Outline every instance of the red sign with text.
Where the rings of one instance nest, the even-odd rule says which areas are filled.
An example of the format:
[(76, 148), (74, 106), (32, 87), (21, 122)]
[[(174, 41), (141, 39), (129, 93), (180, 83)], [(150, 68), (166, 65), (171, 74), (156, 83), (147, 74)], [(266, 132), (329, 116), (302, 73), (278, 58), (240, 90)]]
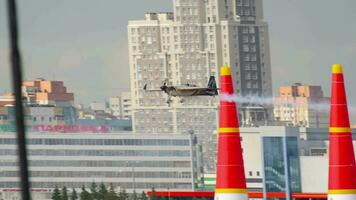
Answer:
[(104, 125), (97, 126), (93, 125), (37, 125), (35, 126), (34, 127), (34, 131), (43, 132), (55, 132), (74, 133), (86, 132), (101, 133), (105, 133), (109, 132), (109, 130), (108, 126)]

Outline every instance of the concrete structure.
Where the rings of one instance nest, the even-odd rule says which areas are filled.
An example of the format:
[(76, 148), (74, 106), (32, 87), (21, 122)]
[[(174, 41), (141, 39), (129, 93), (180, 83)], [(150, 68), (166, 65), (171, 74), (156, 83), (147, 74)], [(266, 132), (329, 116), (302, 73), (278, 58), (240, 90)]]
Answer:
[[(134, 189), (138, 192), (149, 190), (153, 187), (158, 190), (193, 191), (196, 187), (195, 182), (198, 178), (198, 171), (196, 142), (195, 135), (149, 134), (133, 134), (129, 132), (104, 133), (100, 134), (90, 133), (67, 133), (41, 132), (31, 132), (27, 134), (31, 184), (33, 189), (52, 189), (57, 185), (58, 187), (79, 188), (83, 185), (89, 186), (94, 181), (98, 183), (102, 182), (108, 184), (113, 183), (115, 189), (124, 188), (131, 193)], [(15, 134), (2, 132), (0, 136), (0, 190), (19, 187), (19, 183), (17, 163)]]
[[(158, 89), (164, 80), (168, 79), (170, 84), (179, 85), (188, 83), (202, 86), (206, 86), (211, 75), (219, 76), (218, 68), (224, 65), (232, 67), (233, 82), (236, 93), (243, 95), (272, 96), (268, 27), (267, 23), (263, 19), (262, 0), (235, 1), (231, 0), (226, 1), (214, 0), (210, 1), (198, 0), (173, 0), (173, 13), (147, 13), (144, 20), (129, 21), (128, 28), (128, 42), (131, 86), (133, 127), (134, 131), (152, 133), (156, 132), (171, 133), (182, 133), (193, 131), (201, 137), (204, 147), (208, 146), (206, 142), (210, 136), (217, 128), (217, 98), (207, 97), (186, 97), (182, 102), (180, 98), (175, 98), (169, 107), (166, 102), (168, 96), (162, 92), (146, 92), (142, 89), (146, 83), (149, 89)], [(272, 116), (272, 112), (269, 107), (270, 112), (268, 116)]]
[(282, 121), (294, 126), (315, 127), (313, 128), (321, 127), (328, 127), (329, 123), (329, 112), (328, 114), (330, 98), (323, 96), (323, 92), (321, 86), (317, 86), (303, 85), (298, 83), (291, 86), (284, 86), (280, 87), (279, 92), (279, 96), (275, 98), (274, 103), (274, 116), (276, 121)]
[(74, 106), (74, 93), (67, 93), (67, 89), (64, 85), (63, 81), (51, 81), (42, 79), (40, 80), (33, 80), (23, 81), (22, 90), (23, 95), (26, 99), (29, 104), (53, 105), (58, 106)]

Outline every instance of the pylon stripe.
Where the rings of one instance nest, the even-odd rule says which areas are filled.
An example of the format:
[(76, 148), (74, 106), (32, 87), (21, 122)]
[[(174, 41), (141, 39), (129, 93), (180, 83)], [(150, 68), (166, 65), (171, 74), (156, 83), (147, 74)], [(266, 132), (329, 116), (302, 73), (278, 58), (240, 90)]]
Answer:
[(232, 193), (243, 194), (247, 193), (247, 189), (231, 188), (217, 188), (216, 190), (215, 188), (215, 193)]
[(356, 194), (356, 189), (348, 189), (344, 190), (330, 190), (329, 189), (328, 194)]
[(219, 128), (219, 132), (220, 134), (231, 133), (235, 133), (240, 132), (239, 128)]
[(330, 127), (329, 130), (330, 133), (343, 133), (352, 132), (352, 129), (348, 127)]

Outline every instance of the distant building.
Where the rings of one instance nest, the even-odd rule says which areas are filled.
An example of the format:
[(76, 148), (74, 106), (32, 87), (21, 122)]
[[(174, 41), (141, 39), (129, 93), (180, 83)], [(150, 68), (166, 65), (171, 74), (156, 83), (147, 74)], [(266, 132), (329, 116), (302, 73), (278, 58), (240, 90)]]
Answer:
[(121, 118), (121, 99), (118, 95), (117, 97), (110, 97), (109, 100), (109, 108), (112, 115), (118, 118)]
[[(31, 183), (32, 188), (41, 189), (48, 192), (53, 190), (54, 186), (80, 189), (85, 184), (88, 188), (92, 182), (108, 184), (112, 183), (116, 191), (123, 188), (128, 192), (136, 191), (137, 192), (148, 191), (154, 188), (158, 190), (192, 191), (196, 189), (196, 181), (199, 175), (197, 144), (195, 136), (188, 134), (134, 134), (130, 132), (122, 132), (95, 134), (87, 133), (70, 133), (40, 132), (31, 132), (27, 133), (29, 159)], [(20, 188), (16, 146), (16, 134), (0, 132), (0, 192)], [(40, 197), (35, 200), (42, 200)]]
[(104, 101), (102, 102), (96, 101), (92, 102), (90, 104), (90, 109), (95, 112), (106, 112), (108, 106), (106, 102)]
[(13, 93), (8, 92), (4, 93), (1, 97), (0, 95), (0, 106), (11, 106), (15, 105), (15, 98)]
[(274, 103), (274, 116), (277, 121), (281, 121), (286, 122), (293, 126), (314, 127), (328, 127), (329, 121), (329, 106), (330, 98), (324, 97), (323, 92), (320, 86), (314, 86), (297, 84), (290, 86), (286, 86), (280, 87), (279, 92), (279, 96), (275, 98)]
[(269, 112), (268, 108), (265, 107), (260, 105), (245, 105), (238, 108), (239, 114), (240, 126), (243, 127), (250, 127), (261, 126), (265, 126), (270, 124), (270, 115), (269, 117), (270, 112)]
[[(71, 125), (75, 124), (76, 118), (76, 111), (74, 107), (57, 107), (49, 105), (27, 105), (24, 107), (25, 115), (24, 117), (25, 121), (26, 127), (31, 130), (35, 127), (41, 125), (46, 126), (67, 125)], [(15, 125), (15, 106), (7, 106), (5, 107), (0, 107), (0, 125), (7, 126), (5, 127), (10, 127)]]
[(109, 108), (111, 112), (112, 115), (118, 118), (125, 119), (131, 119), (132, 117), (132, 108), (131, 93), (129, 92), (122, 92), (120, 96), (115, 97), (111, 97), (109, 100)]
[(28, 104), (52, 105), (59, 106), (74, 106), (74, 93), (67, 93), (67, 89), (64, 85), (63, 81), (51, 81), (42, 79), (44, 80), (33, 80), (23, 81), (22, 88), (22, 93)]
[(120, 98), (121, 96), (121, 114), (122, 118), (131, 119), (132, 117), (132, 105), (131, 92), (122, 92)]
[(87, 126), (103, 127), (107, 127), (107, 132), (127, 131), (132, 131), (132, 121), (129, 119), (104, 119), (100, 118), (102, 119), (78, 119), (76, 120), (76, 124), (80, 126), (82, 125)]

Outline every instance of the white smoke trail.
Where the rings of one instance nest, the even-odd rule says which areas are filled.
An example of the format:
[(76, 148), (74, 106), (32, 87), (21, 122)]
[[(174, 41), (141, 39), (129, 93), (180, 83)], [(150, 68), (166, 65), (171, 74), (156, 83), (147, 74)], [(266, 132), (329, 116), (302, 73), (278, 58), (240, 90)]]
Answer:
[[(247, 96), (242, 96), (234, 94), (232, 95), (224, 93), (221, 93), (219, 97), (221, 101), (234, 102), (241, 104), (250, 104), (260, 106), (275, 106), (274, 99), (275, 98), (269, 97), (261, 97), (253, 95)], [(310, 103), (309, 101), (308, 108), (309, 109), (322, 112), (329, 112), (330, 108), (330, 106), (329, 102), (316, 102)], [(287, 105), (290, 107), (297, 108), (301, 108), (305, 107), (305, 104), (301, 104), (297, 102), (293, 102), (292, 104), (291, 102)], [(349, 110), (350, 114), (356, 114), (356, 107), (351, 105), (349, 105)]]
[(253, 95), (249, 96), (241, 96), (234, 94), (232, 95), (224, 93), (221, 93), (220, 96), (220, 100), (230, 102), (234, 102), (243, 104), (246, 103), (258, 105), (273, 105), (273, 98), (264, 97), (254, 96)]

